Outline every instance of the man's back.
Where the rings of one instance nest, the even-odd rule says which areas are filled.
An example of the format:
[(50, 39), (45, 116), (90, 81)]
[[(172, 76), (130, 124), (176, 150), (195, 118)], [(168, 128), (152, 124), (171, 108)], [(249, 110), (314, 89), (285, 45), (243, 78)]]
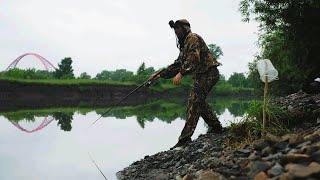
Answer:
[(193, 53), (199, 53), (200, 58), (200, 62), (188, 62), (191, 63), (195, 63), (195, 68), (193, 74), (197, 74), (206, 72), (210, 67), (215, 66), (219, 66), (220, 64), (213, 56), (210, 52), (209, 49), (206, 44), (202, 37), (195, 33), (190, 32), (187, 36), (184, 42), (183, 46), (180, 51), (179, 58), (182, 62), (183, 61), (190, 59), (197, 59), (192, 57), (187, 57), (195, 54)]

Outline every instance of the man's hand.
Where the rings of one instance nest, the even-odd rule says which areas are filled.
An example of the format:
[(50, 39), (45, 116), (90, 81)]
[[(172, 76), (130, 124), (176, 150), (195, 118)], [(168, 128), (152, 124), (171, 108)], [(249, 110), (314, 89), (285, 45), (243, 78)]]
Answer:
[(181, 73), (178, 73), (173, 79), (173, 84), (175, 85), (179, 85), (181, 82), (181, 80), (183, 76), (182, 77)]

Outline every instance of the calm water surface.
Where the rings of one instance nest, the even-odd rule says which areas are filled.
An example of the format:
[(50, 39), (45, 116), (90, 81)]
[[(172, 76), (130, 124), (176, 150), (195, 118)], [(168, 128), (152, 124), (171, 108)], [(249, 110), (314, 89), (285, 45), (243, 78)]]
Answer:
[[(8, 112), (0, 113), (0, 180), (41, 180), (45, 179), (52, 180), (56, 180), (67, 179), (72, 180), (103, 179), (103, 178), (90, 160), (88, 153), (90, 153), (107, 177), (109, 179), (116, 179), (115, 173), (147, 155), (151, 155), (161, 151), (167, 150), (176, 143), (184, 124), (184, 119), (185, 105), (163, 104), (154, 103), (147, 105), (143, 105), (135, 107), (117, 108), (111, 113), (100, 119), (94, 126), (90, 127), (91, 123), (100, 116), (103, 109), (98, 110), (88, 108), (80, 110), (76, 108), (67, 108), (39, 110), (25, 110), (14, 112)], [(240, 121), (250, 101), (236, 101), (212, 103), (223, 126), (228, 126), (233, 121)], [(208, 128), (201, 117), (192, 139), (196, 138), (201, 134), (205, 134)]]

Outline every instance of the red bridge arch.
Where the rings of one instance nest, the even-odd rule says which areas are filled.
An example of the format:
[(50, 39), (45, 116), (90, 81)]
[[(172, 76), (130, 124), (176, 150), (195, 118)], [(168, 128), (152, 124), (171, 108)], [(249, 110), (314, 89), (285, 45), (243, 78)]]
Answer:
[(14, 126), (18, 128), (18, 129), (27, 133), (32, 133), (38, 131), (42, 129), (51, 123), (54, 119), (53, 117), (45, 117), (40, 125), (34, 129), (30, 130), (28, 130), (24, 128), (21, 126), (20, 125), (18, 122), (11, 122)]
[(17, 65), (21, 60), (23, 58), (26, 56), (33, 56), (37, 58), (35, 59), (37, 59), (42, 63), (46, 70), (49, 70), (50, 68), (55, 70), (56, 68), (52, 63), (40, 55), (35, 53), (26, 53), (16, 58), (6, 69), (7, 72), (9, 70), (16, 67)]

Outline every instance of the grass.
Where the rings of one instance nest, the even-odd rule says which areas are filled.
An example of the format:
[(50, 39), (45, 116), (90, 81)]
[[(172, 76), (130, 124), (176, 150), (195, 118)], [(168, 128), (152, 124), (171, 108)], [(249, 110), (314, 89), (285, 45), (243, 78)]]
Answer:
[(253, 95), (254, 90), (253, 88), (239, 87), (234, 87), (230, 84), (226, 83), (218, 83), (218, 84), (214, 86), (214, 90), (215, 94), (222, 96), (232, 95), (243, 94)]
[[(252, 101), (246, 115), (244, 117), (240, 122), (233, 122), (229, 128), (232, 135), (231, 142), (235, 144), (249, 143), (256, 139), (261, 138), (261, 133), (263, 129), (262, 121), (263, 105), (263, 101)], [(268, 103), (266, 110), (267, 124), (266, 130), (268, 134), (269, 133), (276, 135), (282, 135), (290, 132), (290, 127), (296, 124), (297, 122), (288, 112), (284, 110), (281, 107)]]
[[(0, 77), (0, 80), (3, 80), (8, 81), (14, 83), (29, 84), (52, 85), (65, 86), (74, 85), (78, 86), (85, 85), (121, 85), (125, 86), (136, 85), (141, 85), (135, 82), (107, 80), (81, 79), (19, 79), (7, 77)], [(229, 85), (221, 84), (217, 83), (219, 84), (215, 85), (212, 91), (215, 95), (221, 96), (236, 95), (242, 95), (244, 94), (249, 95), (253, 95), (253, 88), (233, 87)], [(154, 85), (149, 88), (154, 91), (161, 92), (169, 90), (179, 92), (185, 91), (191, 89), (191, 84), (189, 84), (185, 82), (178, 86), (171, 83), (165, 82), (167, 83), (161, 83), (161, 85), (159, 81), (159, 83)]]
[(31, 79), (18, 79), (12, 78), (0, 77), (0, 80), (11, 81), (9, 82), (18, 83), (30, 83), (34, 84), (34, 83), (38, 84), (49, 85), (136, 85), (136, 83), (132, 82), (125, 82), (108, 80), (104, 81), (100, 80), (95, 80), (77, 79), (37, 79), (39, 80)]

